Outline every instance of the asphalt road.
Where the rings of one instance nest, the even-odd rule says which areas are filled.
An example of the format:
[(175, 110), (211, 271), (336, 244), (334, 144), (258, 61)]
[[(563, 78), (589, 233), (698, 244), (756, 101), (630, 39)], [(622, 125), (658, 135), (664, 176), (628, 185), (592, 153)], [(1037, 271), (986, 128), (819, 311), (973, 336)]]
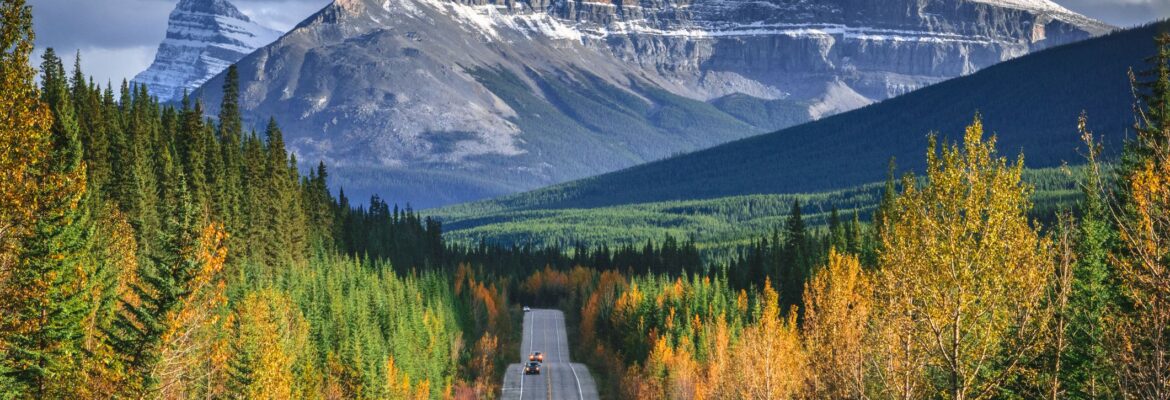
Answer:
[[(587, 367), (581, 364), (571, 362), (568, 340), (565, 328), (563, 313), (558, 310), (535, 309), (525, 313), (523, 325), (524, 332), (519, 356), (522, 364), (510, 364), (504, 378), (502, 398), (514, 400), (559, 399), (583, 400), (598, 399), (596, 387)], [(523, 365), (528, 362), (528, 355), (537, 351), (545, 353), (540, 375), (523, 375)]]

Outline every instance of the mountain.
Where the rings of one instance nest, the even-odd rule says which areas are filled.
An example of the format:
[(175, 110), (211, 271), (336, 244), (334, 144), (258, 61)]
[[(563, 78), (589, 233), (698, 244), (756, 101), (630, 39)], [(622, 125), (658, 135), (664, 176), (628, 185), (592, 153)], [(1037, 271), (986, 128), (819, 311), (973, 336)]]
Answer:
[(281, 33), (255, 23), (227, 0), (181, 0), (170, 14), (166, 36), (159, 47), (154, 60), (149, 67), (134, 78), (135, 82), (146, 84), (163, 101), (180, 99), (184, 90), (193, 91), (209, 79), (256, 49), (273, 42)]
[[(885, 180), (889, 158), (894, 157), (900, 171), (924, 171), (928, 134), (936, 131), (942, 139), (959, 140), (976, 113), (981, 114), (987, 135), (995, 134), (1000, 153), (1011, 158), (1023, 151), (1028, 168), (1043, 168), (1084, 162), (1076, 121), (1083, 111), (1088, 115), (1088, 128), (1104, 139), (1108, 157), (1118, 155), (1134, 121), (1129, 70), (1143, 71), (1146, 58), (1156, 53), (1153, 36), (1170, 30), (1170, 20), (1072, 44), (1041, 51), (870, 106), (803, 125), (616, 172), (497, 199), (437, 210), (436, 215), (472, 216), (493, 224), (499, 215), (525, 210), (575, 209), (681, 200), (708, 199), (751, 194), (783, 194), (832, 191)], [(472, 222), (462, 227), (472, 228), (480, 224)]]
[[(1085, 39), (1112, 29), (1045, 0), (528, 0), (337, 0), (276, 41), (239, 61), (242, 109), (256, 126), (274, 115), (283, 124), (291, 147), (304, 162), (325, 161), (334, 171), (335, 184), (357, 199), (376, 192), (393, 201), (427, 207), (484, 198), (602, 173), (790, 126), (851, 109), (961, 75), (1050, 46)], [(211, 114), (220, 100), (222, 76), (209, 81), (199, 92)]]

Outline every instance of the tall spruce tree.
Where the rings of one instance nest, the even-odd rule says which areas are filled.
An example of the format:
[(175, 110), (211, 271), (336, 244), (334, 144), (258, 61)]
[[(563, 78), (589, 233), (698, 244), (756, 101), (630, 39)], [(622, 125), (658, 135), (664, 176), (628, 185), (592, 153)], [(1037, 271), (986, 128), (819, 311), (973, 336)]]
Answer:
[(784, 268), (783, 280), (780, 284), (781, 301), (786, 310), (793, 306), (798, 306), (802, 305), (803, 288), (809, 272), (809, 253), (808, 238), (799, 200), (794, 200), (792, 207), (785, 224), (785, 234), (782, 248), (785, 256), (783, 260)]
[[(241, 207), (245, 197), (242, 176), (244, 170), (242, 149), (243, 131), (239, 107), (238, 84), (238, 71), (234, 65), (227, 69), (223, 86), (223, 96), (218, 117), (219, 121), (219, 136), (222, 164), (217, 174), (218, 180), (215, 214), (221, 219), (227, 230), (232, 235), (229, 248), (240, 249), (244, 248), (245, 238), (243, 231), (242, 212)], [(243, 254), (238, 250), (235, 254)]]
[(33, 201), (32, 227), (28, 235), (21, 238), (16, 269), (7, 272), (5, 284), (12, 287), (5, 301), (3, 317), (5, 329), (0, 330), (3, 334), (5, 372), (27, 396), (35, 398), (69, 396), (68, 386), (59, 383), (76, 373), (82, 319), (87, 305), (81, 297), (85, 280), (82, 265), (89, 237), (87, 209), (82, 202), (85, 195), (85, 172), (76, 122), (61, 61), (50, 48), (44, 55), (41, 100), (50, 110), (52, 121), (48, 138), (49, 150), (46, 161), (35, 173), (37, 192)]
[(1084, 196), (1079, 209), (1081, 215), (1075, 247), (1076, 261), (1073, 271), (1072, 289), (1068, 300), (1069, 320), (1067, 334), (1070, 346), (1060, 362), (1064, 365), (1060, 384), (1072, 398), (1112, 398), (1116, 396), (1116, 380), (1108, 346), (1111, 319), (1116, 317), (1119, 281), (1109, 262), (1111, 248), (1116, 245), (1116, 229), (1110, 221), (1110, 211), (1105, 197), (1104, 178), (1097, 159), (1100, 149), (1086, 128), (1086, 118), (1082, 116), (1078, 127), (1089, 146), (1088, 153), (1090, 172), (1082, 188)]

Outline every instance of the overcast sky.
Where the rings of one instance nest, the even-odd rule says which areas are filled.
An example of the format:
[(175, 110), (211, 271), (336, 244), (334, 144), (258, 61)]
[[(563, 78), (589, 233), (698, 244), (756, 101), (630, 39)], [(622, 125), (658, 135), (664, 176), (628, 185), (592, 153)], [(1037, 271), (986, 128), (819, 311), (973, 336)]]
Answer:
[[(112, 81), (116, 84), (124, 78), (131, 78), (149, 65), (165, 33), (168, 15), (179, 0), (29, 0), (33, 10), (38, 49), (53, 47), (69, 61), (77, 50), (82, 52), (83, 70), (101, 82)], [(1117, 26), (1128, 27), (1159, 19), (1170, 17), (1170, 0), (1054, 0), (1065, 7)], [(287, 30), (332, 0), (230, 0), (242, 11), (261, 24), (283, 31)]]
[[(113, 81), (115, 86), (124, 78), (129, 79), (149, 66), (161, 41), (165, 36), (168, 16), (179, 0), (28, 0), (33, 9), (37, 49), (52, 47), (71, 64), (74, 54), (80, 49), (83, 70), (100, 82)], [(229, 0), (244, 13), (260, 24), (286, 32), (301, 21), (328, 4), (332, 0)], [(34, 62), (39, 63), (39, 54)]]

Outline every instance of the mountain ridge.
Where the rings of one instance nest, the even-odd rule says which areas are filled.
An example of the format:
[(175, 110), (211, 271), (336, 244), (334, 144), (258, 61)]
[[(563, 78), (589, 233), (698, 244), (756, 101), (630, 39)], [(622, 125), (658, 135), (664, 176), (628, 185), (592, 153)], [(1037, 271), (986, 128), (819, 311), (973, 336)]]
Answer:
[[(291, 147), (304, 162), (322, 160), (336, 171), (337, 184), (359, 197), (378, 192), (393, 201), (428, 207), (496, 196), (611, 171), (824, 117), (961, 75), (1051, 45), (1084, 39), (1112, 28), (1055, 11), (1031, 11), (964, 0), (828, 0), (817, 2), (790, 0), (643, 0), (636, 2), (437, 0), (339, 0), (301, 23), (278, 41), (240, 60), (242, 110), (255, 125), (274, 115), (283, 123)], [(223, 75), (206, 83), (198, 94), (214, 115)]]
[(883, 180), (888, 160), (894, 157), (900, 171), (923, 171), (928, 134), (937, 133), (944, 139), (957, 139), (976, 114), (981, 115), (988, 136), (996, 134), (1001, 155), (1012, 156), (1022, 152), (1029, 168), (1050, 168), (1082, 161), (1080, 137), (1076, 133), (1077, 117), (1084, 111), (1088, 117), (1088, 128), (1105, 140), (1107, 156), (1117, 156), (1133, 121), (1128, 70), (1142, 70), (1147, 56), (1155, 51), (1153, 37), (1159, 32), (1170, 32), (1170, 21), (1164, 21), (1050, 49), (870, 106), (792, 128), (740, 140), (707, 149), (614, 172), (495, 199), (453, 206), (437, 212), (449, 214), (463, 208), (501, 211), (589, 208), (668, 201), (710, 199), (753, 194), (788, 194), (839, 190)]

